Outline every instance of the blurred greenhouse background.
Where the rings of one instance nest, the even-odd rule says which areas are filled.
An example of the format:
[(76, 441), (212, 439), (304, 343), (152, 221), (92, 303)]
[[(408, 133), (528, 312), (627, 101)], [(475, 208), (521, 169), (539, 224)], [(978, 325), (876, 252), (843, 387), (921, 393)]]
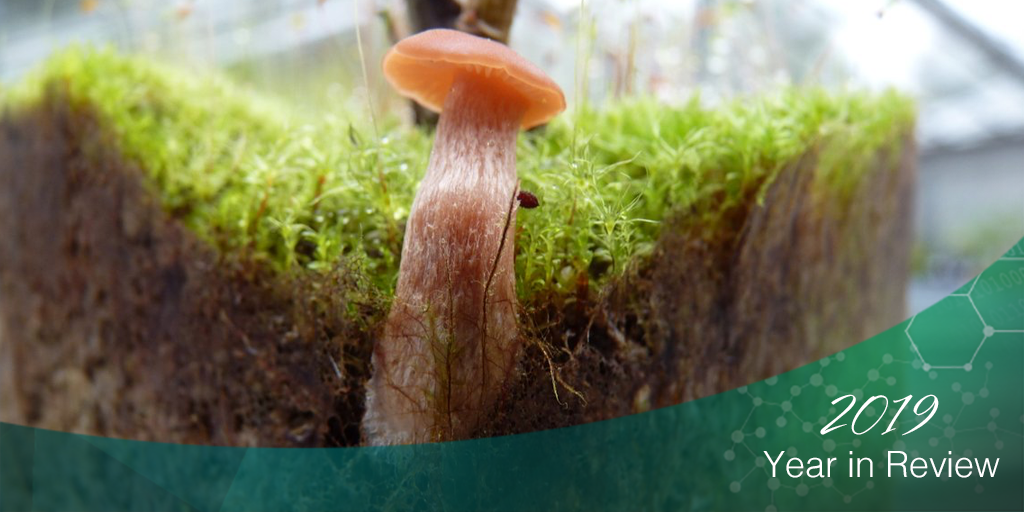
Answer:
[[(831, 87), (896, 87), (919, 98), (919, 190), (916, 207), (915, 275), (909, 307), (913, 313), (937, 301), (994, 260), (1024, 234), (1024, 33), (1017, 24), (1024, 18), (1024, 4), (994, 0), (750, 1), (702, 0), (520, 0), (509, 44), (545, 69), (563, 86), (572, 105), (584, 98), (594, 102), (629, 94), (650, 94), (668, 102), (684, 102), (699, 90), (702, 101), (710, 104), (738, 95), (766, 92), (786, 84), (815, 84)], [(200, 69), (213, 67), (313, 112), (324, 108), (401, 109), (405, 105), (390, 93), (379, 74), (378, 64), (394, 33), (403, 31), (403, 0), (179, 0), (0, 0), (0, 89), (18, 80), (54, 51), (74, 41), (106, 44)], [(364, 79), (359, 41), (366, 62)]]

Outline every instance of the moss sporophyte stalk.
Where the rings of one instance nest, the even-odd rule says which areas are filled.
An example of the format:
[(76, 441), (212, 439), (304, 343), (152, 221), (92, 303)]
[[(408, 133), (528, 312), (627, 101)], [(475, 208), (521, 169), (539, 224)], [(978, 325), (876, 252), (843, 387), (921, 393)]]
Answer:
[[(453, 353), (419, 353), (431, 361), (464, 358), (495, 363), (476, 365), (477, 378), (495, 386), (508, 371), (518, 339), (543, 341), (542, 352), (555, 354), (568, 337), (558, 313), (597, 302), (633, 270), (656, 256), (675, 219), (686, 219), (686, 234), (696, 244), (734, 240), (737, 210), (755, 210), (783, 170), (813, 174), (806, 191), (808, 211), (821, 204), (833, 206), (861, 196), (874, 168), (888, 173), (900, 159), (914, 123), (914, 103), (896, 92), (859, 92), (796, 88), (707, 108), (698, 99), (676, 106), (638, 97), (597, 107), (577, 105), (571, 114), (556, 117), (543, 129), (516, 135), (527, 116), (518, 121), (474, 120), (460, 114), (443, 121), (438, 133), (452, 135), (431, 151), (433, 136), (386, 115), (374, 130), (367, 116), (336, 109), (311, 115), (283, 106), (207, 73), (199, 76), (107, 50), (73, 47), (56, 54), (27, 80), (3, 91), (0, 104), (11, 120), (42, 106), (61, 118), (80, 114), (96, 121), (98, 136), (130, 165), (171, 222), (185, 226), (226, 260), (253, 262), (285, 283), (295, 276), (324, 287), (332, 275), (343, 274), (360, 300), (343, 300), (344, 316), (365, 336), (382, 340), (403, 314), (436, 347), (451, 347)], [(513, 347), (486, 355), (444, 341), (461, 335), (450, 305), (458, 301), (445, 276), (464, 267), (485, 276), (461, 280), (475, 287), (461, 293), (477, 294), (474, 325)], [(464, 180), (453, 179), (448, 165), (434, 173), (433, 164), (471, 147), (456, 127), (484, 130), (507, 147), (484, 146), (473, 171), (491, 170), (493, 192), (470, 192)], [(417, 421), (428, 427), (418, 435), (399, 434), (379, 442), (458, 437), (477, 411), (455, 421), (453, 393), (417, 386), (429, 408)], [(409, 274), (441, 281), (430, 286), (442, 296), (439, 304), (404, 277), (415, 253), (449, 263)], [(339, 356), (331, 361), (361, 384), (370, 350), (346, 348), (349, 364)], [(467, 218), (477, 215), (476, 230), (449, 228), (451, 234), (427, 232), (431, 216), (462, 219), (451, 226), (469, 226)], [(541, 207), (517, 213), (516, 188), (534, 193)], [(432, 381), (455, 382), (448, 366), (427, 363)], [(480, 250), (455, 256), (452, 238), (474, 239)], [(487, 76), (474, 70), (450, 101), (462, 98), (472, 82)], [(484, 404), (488, 393), (482, 389), (461, 397), (469, 404)], [(479, 99), (467, 102), (468, 110), (502, 111)], [(452, 194), (438, 196), (437, 182), (456, 181)], [(325, 334), (325, 343), (344, 344), (334, 331)], [(584, 317), (572, 328), (575, 336), (590, 322)], [(638, 344), (649, 334), (641, 324), (636, 333)], [(730, 258), (732, 245), (715, 254)], [(460, 214), (439, 213), (454, 205)], [(413, 232), (429, 235), (413, 243)]]

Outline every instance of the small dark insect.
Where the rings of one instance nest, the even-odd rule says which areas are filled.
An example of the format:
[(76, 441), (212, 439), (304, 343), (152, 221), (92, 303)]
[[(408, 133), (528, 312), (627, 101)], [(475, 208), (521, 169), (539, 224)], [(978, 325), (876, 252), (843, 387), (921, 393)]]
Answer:
[(539, 206), (539, 200), (533, 193), (526, 191), (521, 190), (518, 195), (517, 198), (522, 208), (531, 209), (535, 208)]

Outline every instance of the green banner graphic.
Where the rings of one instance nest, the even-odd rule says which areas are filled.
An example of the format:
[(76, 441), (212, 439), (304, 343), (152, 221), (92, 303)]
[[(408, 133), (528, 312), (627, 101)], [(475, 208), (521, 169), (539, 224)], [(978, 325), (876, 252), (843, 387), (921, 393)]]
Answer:
[(715, 396), (651, 412), (571, 428), (471, 441), (382, 448), (313, 449), (257, 449), (175, 445), (93, 437), (0, 424), (0, 511), (151, 510), (243, 511), (331, 510), (1024, 510), (1024, 239), (992, 265), (943, 301), (868, 341), (785, 374)]

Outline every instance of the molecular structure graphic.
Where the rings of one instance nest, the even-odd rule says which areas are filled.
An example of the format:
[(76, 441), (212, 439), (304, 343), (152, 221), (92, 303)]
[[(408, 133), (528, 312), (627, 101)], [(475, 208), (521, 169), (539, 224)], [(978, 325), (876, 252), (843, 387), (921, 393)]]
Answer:
[[(1024, 414), (1011, 419), (992, 394), (992, 368), (1000, 367), (1012, 374), (1019, 363), (999, 364), (978, 357), (987, 341), (997, 335), (1024, 341), (1024, 264), (1024, 257), (1007, 256), (947, 297), (944, 303), (924, 312), (938, 317), (949, 316), (963, 331), (934, 337), (916, 327), (919, 314), (910, 318), (902, 332), (910, 347), (893, 347), (881, 356), (881, 365), (866, 368), (863, 384), (840, 387), (830, 383), (836, 380), (849, 383), (853, 368), (844, 351), (821, 359), (816, 369), (788, 390), (780, 389), (778, 376), (736, 390), (750, 399), (750, 410), (743, 423), (730, 433), (731, 444), (722, 454), (728, 462), (751, 460), (750, 467), (727, 484), (731, 493), (769, 491), (765, 512), (778, 511), (778, 498), (787, 493), (800, 499), (820, 493), (833, 493), (845, 504), (855, 503), (857, 497), (876, 488), (875, 478), (863, 478), (836, 483), (832, 478), (774, 478), (762, 447), (773, 444), (773, 434), (787, 440), (775, 453), (789, 445), (779, 469), (789, 457), (844, 457), (865, 444), (859, 437), (840, 442), (820, 434), (820, 429), (837, 416), (836, 407), (829, 408), (827, 416), (805, 417), (793, 404), (812, 393), (832, 400), (845, 395), (853, 395), (859, 408), (866, 396), (886, 394), (887, 390), (902, 393), (899, 382), (922, 370), (935, 385), (934, 392), (943, 407), (916, 433), (905, 438), (894, 435), (887, 442), (874, 438), (872, 447), (904, 451), (911, 459), (920, 456), (922, 450), (958, 458), (977, 456), (976, 451), (1003, 451), (1011, 438), (1017, 447), (1024, 443)], [(869, 405), (863, 410), (869, 424), (880, 414), (884, 426), (897, 414), (893, 406), (880, 411)], [(796, 444), (806, 446), (796, 429), (818, 438), (821, 444), (816, 453), (800, 454)], [(900, 433), (916, 426), (924, 417), (903, 414), (894, 423)], [(980, 495), (986, 490), (980, 476), (973, 477), (974, 491)], [(886, 463), (884, 458), (874, 457), (876, 479)], [(961, 364), (939, 360), (963, 356)], [(948, 350), (954, 344), (965, 351)], [(940, 371), (950, 372), (940, 379)], [(801, 411), (815, 409), (802, 406)]]
[[(949, 297), (963, 298), (967, 300), (982, 324), (982, 329), (979, 334), (980, 340), (969, 360), (961, 365), (933, 365), (927, 362), (918, 345), (913, 338), (911, 330), (918, 315), (914, 315), (910, 320), (904, 331), (913, 349), (921, 361), (921, 369), (927, 372), (935, 370), (958, 370), (971, 371), (978, 353), (987, 340), (998, 333), (1024, 333), (1024, 329), (997, 329), (987, 322), (975, 302), (973, 295), (984, 272), (975, 277), (969, 284), (968, 290), (964, 293), (952, 293)], [(999, 276), (1009, 280), (1014, 284), (1019, 284), (1022, 282), (1013, 279), (1024, 279), (1024, 275), (1017, 273), (1004, 274)], [(1024, 261), (1024, 257), (1019, 258), (1011, 257), (1004, 257), (998, 261)]]

